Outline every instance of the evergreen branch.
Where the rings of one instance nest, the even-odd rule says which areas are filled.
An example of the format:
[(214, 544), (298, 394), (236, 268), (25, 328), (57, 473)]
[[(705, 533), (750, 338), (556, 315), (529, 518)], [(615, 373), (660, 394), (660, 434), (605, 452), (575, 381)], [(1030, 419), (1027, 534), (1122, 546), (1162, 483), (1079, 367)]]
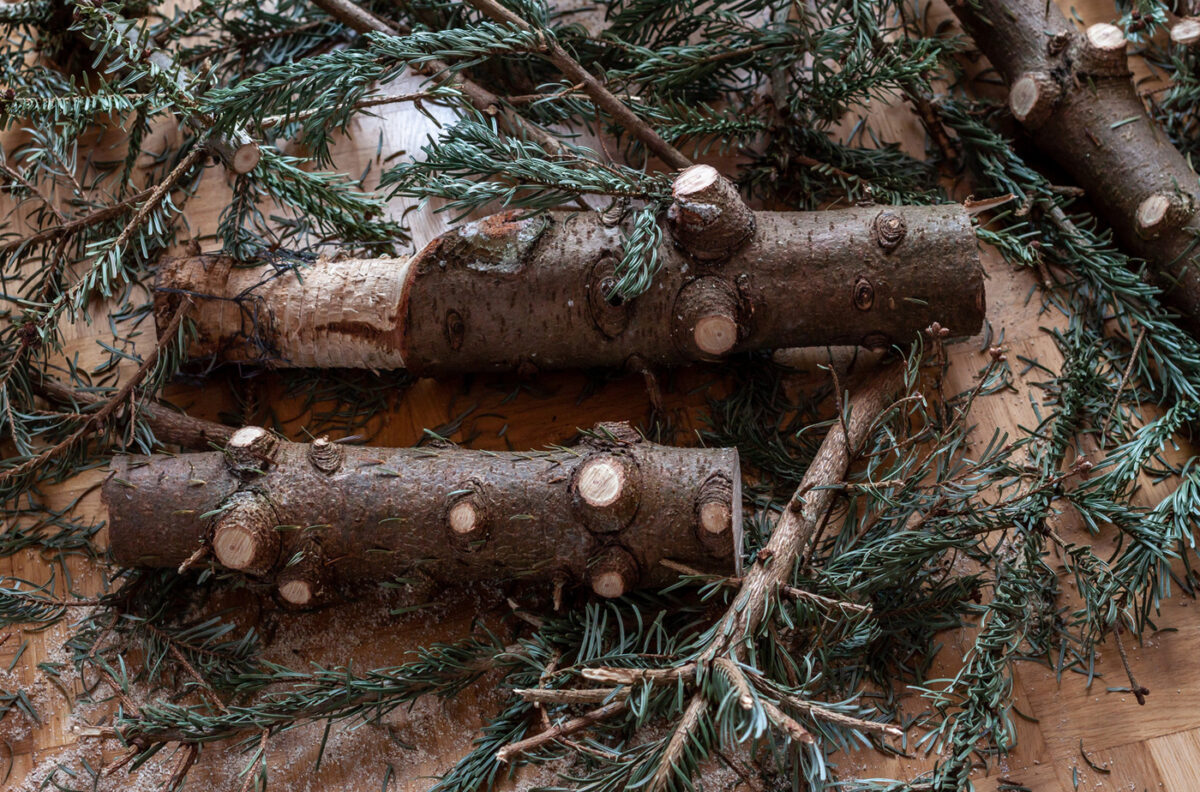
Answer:
[[(598, 106), (609, 114), (611, 118), (645, 146), (649, 152), (661, 158), (666, 164), (675, 169), (681, 169), (691, 166), (692, 162), (659, 136), (647, 123), (640, 118), (567, 53), (557, 41), (544, 30), (538, 30), (544, 38), (544, 51), (547, 57), (569, 80), (580, 85)], [(468, 0), (471, 5), (493, 19), (523, 30), (532, 30), (531, 26), (522, 18), (494, 0)]]
[[(444, 62), (434, 60), (424, 63), (419, 72), (429, 76), (436, 82), (460, 89), (477, 112), (487, 115), (498, 115), (508, 129), (522, 138), (536, 141), (544, 148), (550, 151), (556, 151), (562, 146), (558, 137), (540, 128), (509, 108), (500, 97), (461, 74), (454, 74)], [(405, 26), (392, 26), (348, 0), (313, 0), (313, 4), (359, 33), (373, 32), (388, 35), (404, 35), (412, 31)]]
[(123, 386), (102, 408), (92, 415), (70, 436), (35, 456), (16, 465), (0, 471), (0, 484), (11, 484), (14, 479), (26, 477), (61, 453), (69, 449), (94, 432), (103, 429), (119, 408), (131, 397), (138, 386), (154, 369), (165, 346), (175, 342), (191, 301), (184, 300), (160, 336), (154, 347), (144, 358), (138, 368)]

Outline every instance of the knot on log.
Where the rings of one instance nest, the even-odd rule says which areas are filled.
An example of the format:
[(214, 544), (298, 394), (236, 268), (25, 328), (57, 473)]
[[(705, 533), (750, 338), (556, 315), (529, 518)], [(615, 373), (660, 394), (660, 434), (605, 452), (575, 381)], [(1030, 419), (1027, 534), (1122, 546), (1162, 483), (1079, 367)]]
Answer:
[(630, 305), (619, 297), (609, 298), (617, 284), (616, 271), (617, 260), (611, 256), (603, 256), (593, 267), (587, 287), (588, 304), (591, 317), (596, 326), (606, 338), (616, 338), (627, 329), (630, 319)]
[(1127, 42), (1121, 29), (1108, 23), (1097, 23), (1087, 28), (1078, 49), (1077, 70), (1080, 74), (1095, 77), (1121, 77), (1129, 75), (1126, 53)]
[(573, 492), (577, 515), (582, 523), (592, 532), (607, 533), (619, 531), (629, 525), (637, 511), (640, 498), (640, 471), (634, 460), (619, 452), (596, 454), (585, 459), (576, 470), (571, 486)]
[(736, 512), (735, 505), (735, 498), (740, 499), (740, 481), (737, 486), (728, 476), (718, 472), (709, 476), (700, 487), (696, 504), (696, 533), (702, 545), (714, 556), (724, 556), (734, 551), (733, 540), (736, 533), (733, 519)]
[(1171, 28), (1170, 35), (1170, 39), (1175, 43), (1186, 47), (1190, 47), (1200, 42), (1200, 19), (1194, 18), (1182, 18)]
[(450, 540), (454, 546), (465, 552), (470, 552), (480, 546), (487, 540), (490, 514), (490, 509), (481, 483), (471, 479), (449, 494), (447, 501), (445, 522)]
[(901, 215), (893, 211), (886, 210), (879, 213), (875, 218), (872, 225), (872, 236), (876, 243), (887, 252), (891, 252), (900, 246), (907, 234), (907, 223)]
[(289, 560), (276, 577), (277, 593), (280, 600), (287, 608), (304, 609), (315, 607), (326, 599), (327, 572), (324, 557), (319, 542), (310, 538)]
[(311, 444), (308, 451), (308, 458), (313, 467), (323, 473), (330, 474), (337, 472), (343, 464), (345, 452), (341, 445), (330, 441), (323, 435)]
[(1137, 234), (1147, 239), (1154, 239), (1165, 231), (1181, 229), (1195, 214), (1196, 207), (1192, 196), (1182, 192), (1155, 193), (1142, 200), (1136, 211)]
[(700, 261), (713, 262), (728, 258), (752, 236), (756, 228), (756, 220), (753, 212), (742, 200), (735, 185), (709, 165), (694, 165), (682, 171), (673, 184), (673, 203), (667, 213), (673, 237), (683, 248)]
[(675, 314), (675, 338), (682, 352), (690, 359), (716, 361), (734, 348), (743, 333), (739, 320), (739, 300), (735, 287), (721, 278), (708, 276), (695, 279), (682, 288), (676, 301)]
[(225, 445), (225, 453), (227, 461), (232, 471), (239, 476), (252, 476), (261, 474), (267, 471), (273, 462), (278, 448), (278, 439), (268, 431), (260, 427), (249, 426), (237, 430)]
[(613, 545), (603, 548), (589, 563), (589, 582), (594, 593), (605, 598), (617, 598), (636, 587), (639, 577), (638, 564), (631, 554), (620, 546)]
[(262, 493), (250, 490), (244, 490), (231, 493), (214, 520), (211, 543), (217, 560), (225, 567), (252, 575), (262, 575), (268, 573), (277, 562), (281, 544), (279, 533), (275, 530), (277, 521), (274, 508), (267, 496)]
[(627, 447), (641, 443), (644, 439), (638, 431), (628, 421), (598, 422), (585, 442), (597, 448)]
[(1029, 129), (1034, 130), (1040, 128), (1050, 118), (1062, 95), (1062, 86), (1050, 75), (1043, 72), (1026, 73), (1014, 81), (1010, 90), (1008, 101), (1010, 109), (1016, 119)]

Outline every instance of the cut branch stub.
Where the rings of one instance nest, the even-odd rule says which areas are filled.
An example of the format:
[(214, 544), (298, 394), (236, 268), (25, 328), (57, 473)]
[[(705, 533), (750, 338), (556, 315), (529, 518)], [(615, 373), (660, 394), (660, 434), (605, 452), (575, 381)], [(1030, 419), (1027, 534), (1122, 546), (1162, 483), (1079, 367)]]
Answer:
[(675, 180), (673, 186), (673, 203), (667, 212), (672, 235), (683, 248), (701, 261), (718, 261), (727, 258), (747, 241), (755, 231), (755, 214), (742, 200), (735, 185), (709, 165), (694, 165), (682, 171)]
[(1043, 125), (1052, 113), (1062, 93), (1061, 86), (1048, 74), (1041, 72), (1024, 74), (1012, 84), (1009, 95), (1009, 106), (1015, 118), (1030, 129), (1036, 129)]
[[(165, 261), (160, 269), (157, 314), (165, 323), (182, 293), (192, 296), (198, 336), (189, 351), (192, 359), (254, 360), (278, 366), (405, 368), (418, 377), (475, 371), (514, 371), (625, 366), (635, 357), (647, 367), (678, 365), (756, 349), (905, 344), (935, 321), (961, 336), (978, 332), (984, 315), (983, 282), (971, 220), (960, 205), (855, 208), (815, 212), (756, 212), (755, 231), (718, 269), (698, 273), (696, 261), (667, 238), (657, 248), (661, 266), (650, 291), (622, 304), (608, 303), (613, 267), (626, 245), (623, 229), (606, 225), (597, 213), (499, 214), (440, 235), (413, 259), (324, 261), (301, 272), (238, 266), (228, 257), (205, 256)], [(874, 287), (870, 311), (850, 311), (860, 277)], [(690, 316), (693, 298), (713, 312)]]
[(675, 312), (677, 324), (677, 337), (686, 354), (693, 359), (704, 360), (718, 360), (736, 346), (739, 336), (738, 297), (732, 285), (725, 280), (715, 277), (702, 277), (691, 282), (680, 292)]
[(577, 510), (582, 522), (592, 530), (603, 533), (618, 531), (631, 522), (639, 506), (640, 475), (636, 463), (621, 453), (602, 453), (588, 458), (579, 466), (574, 477), (573, 488), (577, 497)]
[(1123, 76), (1128, 74), (1126, 50), (1127, 42), (1121, 29), (1108, 23), (1099, 23), (1089, 26), (1084, 34), (1079, 56), (1079, 69), (1081, 73), (1096, 76)]
[(1191, 197), (1183, 193), (1174, 192), (1170, 193), (1156, 193), (1149, 196), (1138, 205), (1136, 216), (1139, 234), (1148, 239), (1154, 239), (1166, 230), (1177, 230), (1185, 225), (1195, 212)]
[(325, 561), (319, 543), (309, 540), (289, 561), (276, 577), (277, 592), (280, 600), (288, 607), (299, 609), (316, 607), (326, 600), (326, 580)]
[(713, 554), (719, 556), (732, 553), (740, 555), (740, 548), (733, 545), (735, 534), (739, 533), (734, 524), (735, 513), (734, 504), (741, 502), (741, 480), (731, 480), (721, 473), (715, 473), (702, 484), (697, 503), (697, 534), (702, 544)]
[(345, 454), (342, 445), (329, 441), (328, 437), (320, 437), (310, 445), (308, 457), (314, 468), (328, 474), (336, 472), (342, 465)]
[(257, 426), (248, 426), (236, 431), (226, 443), (225, 450), (230, 466), (238, 475), (251, 476), (260, 474), (269, 468), (273, 460), (278, 444), (278, 439), (267, 430)]
[[(590, 585), (594, 562), (605, 548), (618, 545), (635, 560), (633, 586), (665, 585), (675, 577), (661, 562), (666, 559), (718, 574), (736, 574), (742, 521), (736, 488), (714, 486), (713, 478), (737, 483), (741, 477), (736, 449), (677, 449), (646, 442), (627, 427), (604, 427), (579, 447), (541, 452), (500, 453), (447, 448), (394, 449), (342, 446), (345, 456), (337, 471), (325, 472), (312, 465), (312, 445), (279, 441), (270, 467), (249, 480), (230, 467), (223, 452), (152, 456), (132, 464), (126, 456), (113, 460), (114, 475), (104, 484), (112, 556), (123, 566), (177, 567), (208, 541), (218, 564), (262, 576), (274, 576), (280, 598), (299, 605), (297, 586), (281, 587), (299, 577), (316, 593), (350, 583), (386, 580), (418, 570), (440, 584), (516, 578)], [(728, 509), (729, 541), (715, 544), (702, 538), (723, 524)], [(319, 570), (304, 559), (322, 558)], [(277, 530), (281, 526), (303, 526), (303, 530)]]
[(1182, 18), (1171, 28), (1170, 37), (1173, 42), (1180, 45), (1190, 47), (1200, 43), (1200, 19), (1192, 18)]
[(451, 542), (468, 552), (476, 548), (487, 539), (488, 532), (489, 510), (482, 486), (479, 482), (471, 480), (449, 496), (445, 520)]
[(593, 593), (605, 598), (617, 598), (635, 588), (639, 575), (637, 562), (629, 552), (618, 546), (610, 546), (603, 549), (591, 564), (589, 579)]
[(269, 572), (278, 560), (281, 542), (275, 512), (268, 497), (257, 491), (238, 491), (231, 495), (214, 519), (212, 535), (212, 548), (217, 559), (224, 567), (254, 575), (263, 575)]
[(239, 130), (230, 135), (215, 135), (206, 141), (206, 148), (232, 172), (241, 175), (249, 173), (255, 169), (260, 161), (262, 152), (259, 146), (245, 131)]

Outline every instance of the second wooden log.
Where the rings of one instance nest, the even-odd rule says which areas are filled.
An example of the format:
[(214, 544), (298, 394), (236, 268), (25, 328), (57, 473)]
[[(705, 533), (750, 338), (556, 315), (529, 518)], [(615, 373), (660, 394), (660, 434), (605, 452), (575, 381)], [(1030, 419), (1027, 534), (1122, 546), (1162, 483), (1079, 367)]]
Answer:
[(645, 442), (625, 424), (602, 425), (575, 448), (526, 453), (499, 453), (447, 448), (391, 449), (282, 442), (258, 428), (239, 429), (220, 452), (117, 459), (102, 492), (108, 511), (110, 549), (117, 563), (128, 566), (175, 567), (192, 558), (273, 582), (281, 599), (297, 608), (318, 604), (325, 592), (345, 584), (417, 574), (445, 584), (513, 578), (585, 584), (602, 597), (618, 596), (637, 587), (667, 584), (676, 576), (660, 562), (670, 560), (715, 573), (736, 574), (741, 548), (740, 471), (736, 449), (678, 449)]

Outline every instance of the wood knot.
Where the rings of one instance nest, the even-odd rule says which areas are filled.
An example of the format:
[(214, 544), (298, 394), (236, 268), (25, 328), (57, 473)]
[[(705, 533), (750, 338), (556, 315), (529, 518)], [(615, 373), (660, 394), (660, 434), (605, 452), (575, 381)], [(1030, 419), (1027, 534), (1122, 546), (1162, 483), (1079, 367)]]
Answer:
[(308, 458), (313, 467), (322, 473), (329, 474), (337, 472), (342, 466), (345, 456), (345, 450), (341, 445), (330, 441), (327, 437), (323, 436), (311, 443), (308, 450)]
[(883, 211), (874, 219), (872, 227), (872, 235), (877, 244), (888, 253), (894, 250), (903, 242), (907, 232), (907, 225), (902, 216), (892, 211)]
[(676, 300), (674, 312), (675, 328), (675, 337), (681, 349), (691, 360), (718, 360), (734, 348), (742, 334), (738, 296), (734, 287), (722, 278), (709, 276), (695, 279), (682, 288)]
[(478, 548), (488, 539), (489, 510), (482, 486), (478, 481), (469, 480), (448, 495), (446, 503), (445, 524), (450, 541), (459, 551), (470, 552)]
[(617, 598), (636, 587), (639, 577), (638, 563), (629, 552), (620, 546), (613, 545), (604, 548), (589, 561), (589, 582), (594, 593), (603, 598)]
[(571, 484), (577, 515), (588, 529), (595, 532), (605, 533), (618, 531), (629, 525), (637, 511), (640, 499), (640, 473), (635, 461), (624, 453), (602, 453), (586, 458), (577, 468)]
[(281, 543), (280, 535), (275, 529), (277, 522), (275, 511), (269, 499), (262, 493), (248, 490), (231, 493), (214, 521), (211, 543), (217, 561), (227, 568), (253, 575), (264, 575), (273, 568), (278, 559)]
[(873, 307), (874, 301), (874, 288), (868, 279), (860, 275), (854, 286), (853, 295), (853, 304), (855, 308), (861, 311), (868, 311)]
[(612, 294), (617, 282), (615, 275), (617, 260), (611, 256), (604, 256), (594, 265), (589, 279), (587, 299), (591, 317), (595, 325), (606, 338), (615, 338), (624, 332), (629, 322), (633, 305)]
[(1071, 38), (1070, 34), (1066, 32), (1058, 32), (1047, 41), (1047, 54), (1052, 57), (1056, 57), (1064, 52), (1067, 48), (1070, 42)]
[(286, 565), (276, 576), (276, 586), (279, 599), (285, 606), (295, 609), (304, 609), (316, 607), (326, 600), (326, 591), (328, 584), (328, 569), (319, 543), (313, 539), (305, 542), (302, 548), (291, 557)]
[(726, 475), (718, 472), (711, 475), (701, 484), (696, 501), (696, 533), (701, 543), (711, 555), (718, 556), (726, 555), (732, 551), (732, 539), (735, 533), (733, 522), (735, 489), (733, 481)]
[(226, 461), (233, 473), (242, 477), (260, 475), (270, 469), (278, 449), (278, 438), (262, 427), (248, 426), (237, 430), (226, 443), (225, 450)]
[(628, 421), (598, 422), (592, 431), (592, 436), (588, 438), (590, 443), (599, 447), (608, 448), (619, 446), (631, 446), (641, 443), (643, 439), (640, 433)]

